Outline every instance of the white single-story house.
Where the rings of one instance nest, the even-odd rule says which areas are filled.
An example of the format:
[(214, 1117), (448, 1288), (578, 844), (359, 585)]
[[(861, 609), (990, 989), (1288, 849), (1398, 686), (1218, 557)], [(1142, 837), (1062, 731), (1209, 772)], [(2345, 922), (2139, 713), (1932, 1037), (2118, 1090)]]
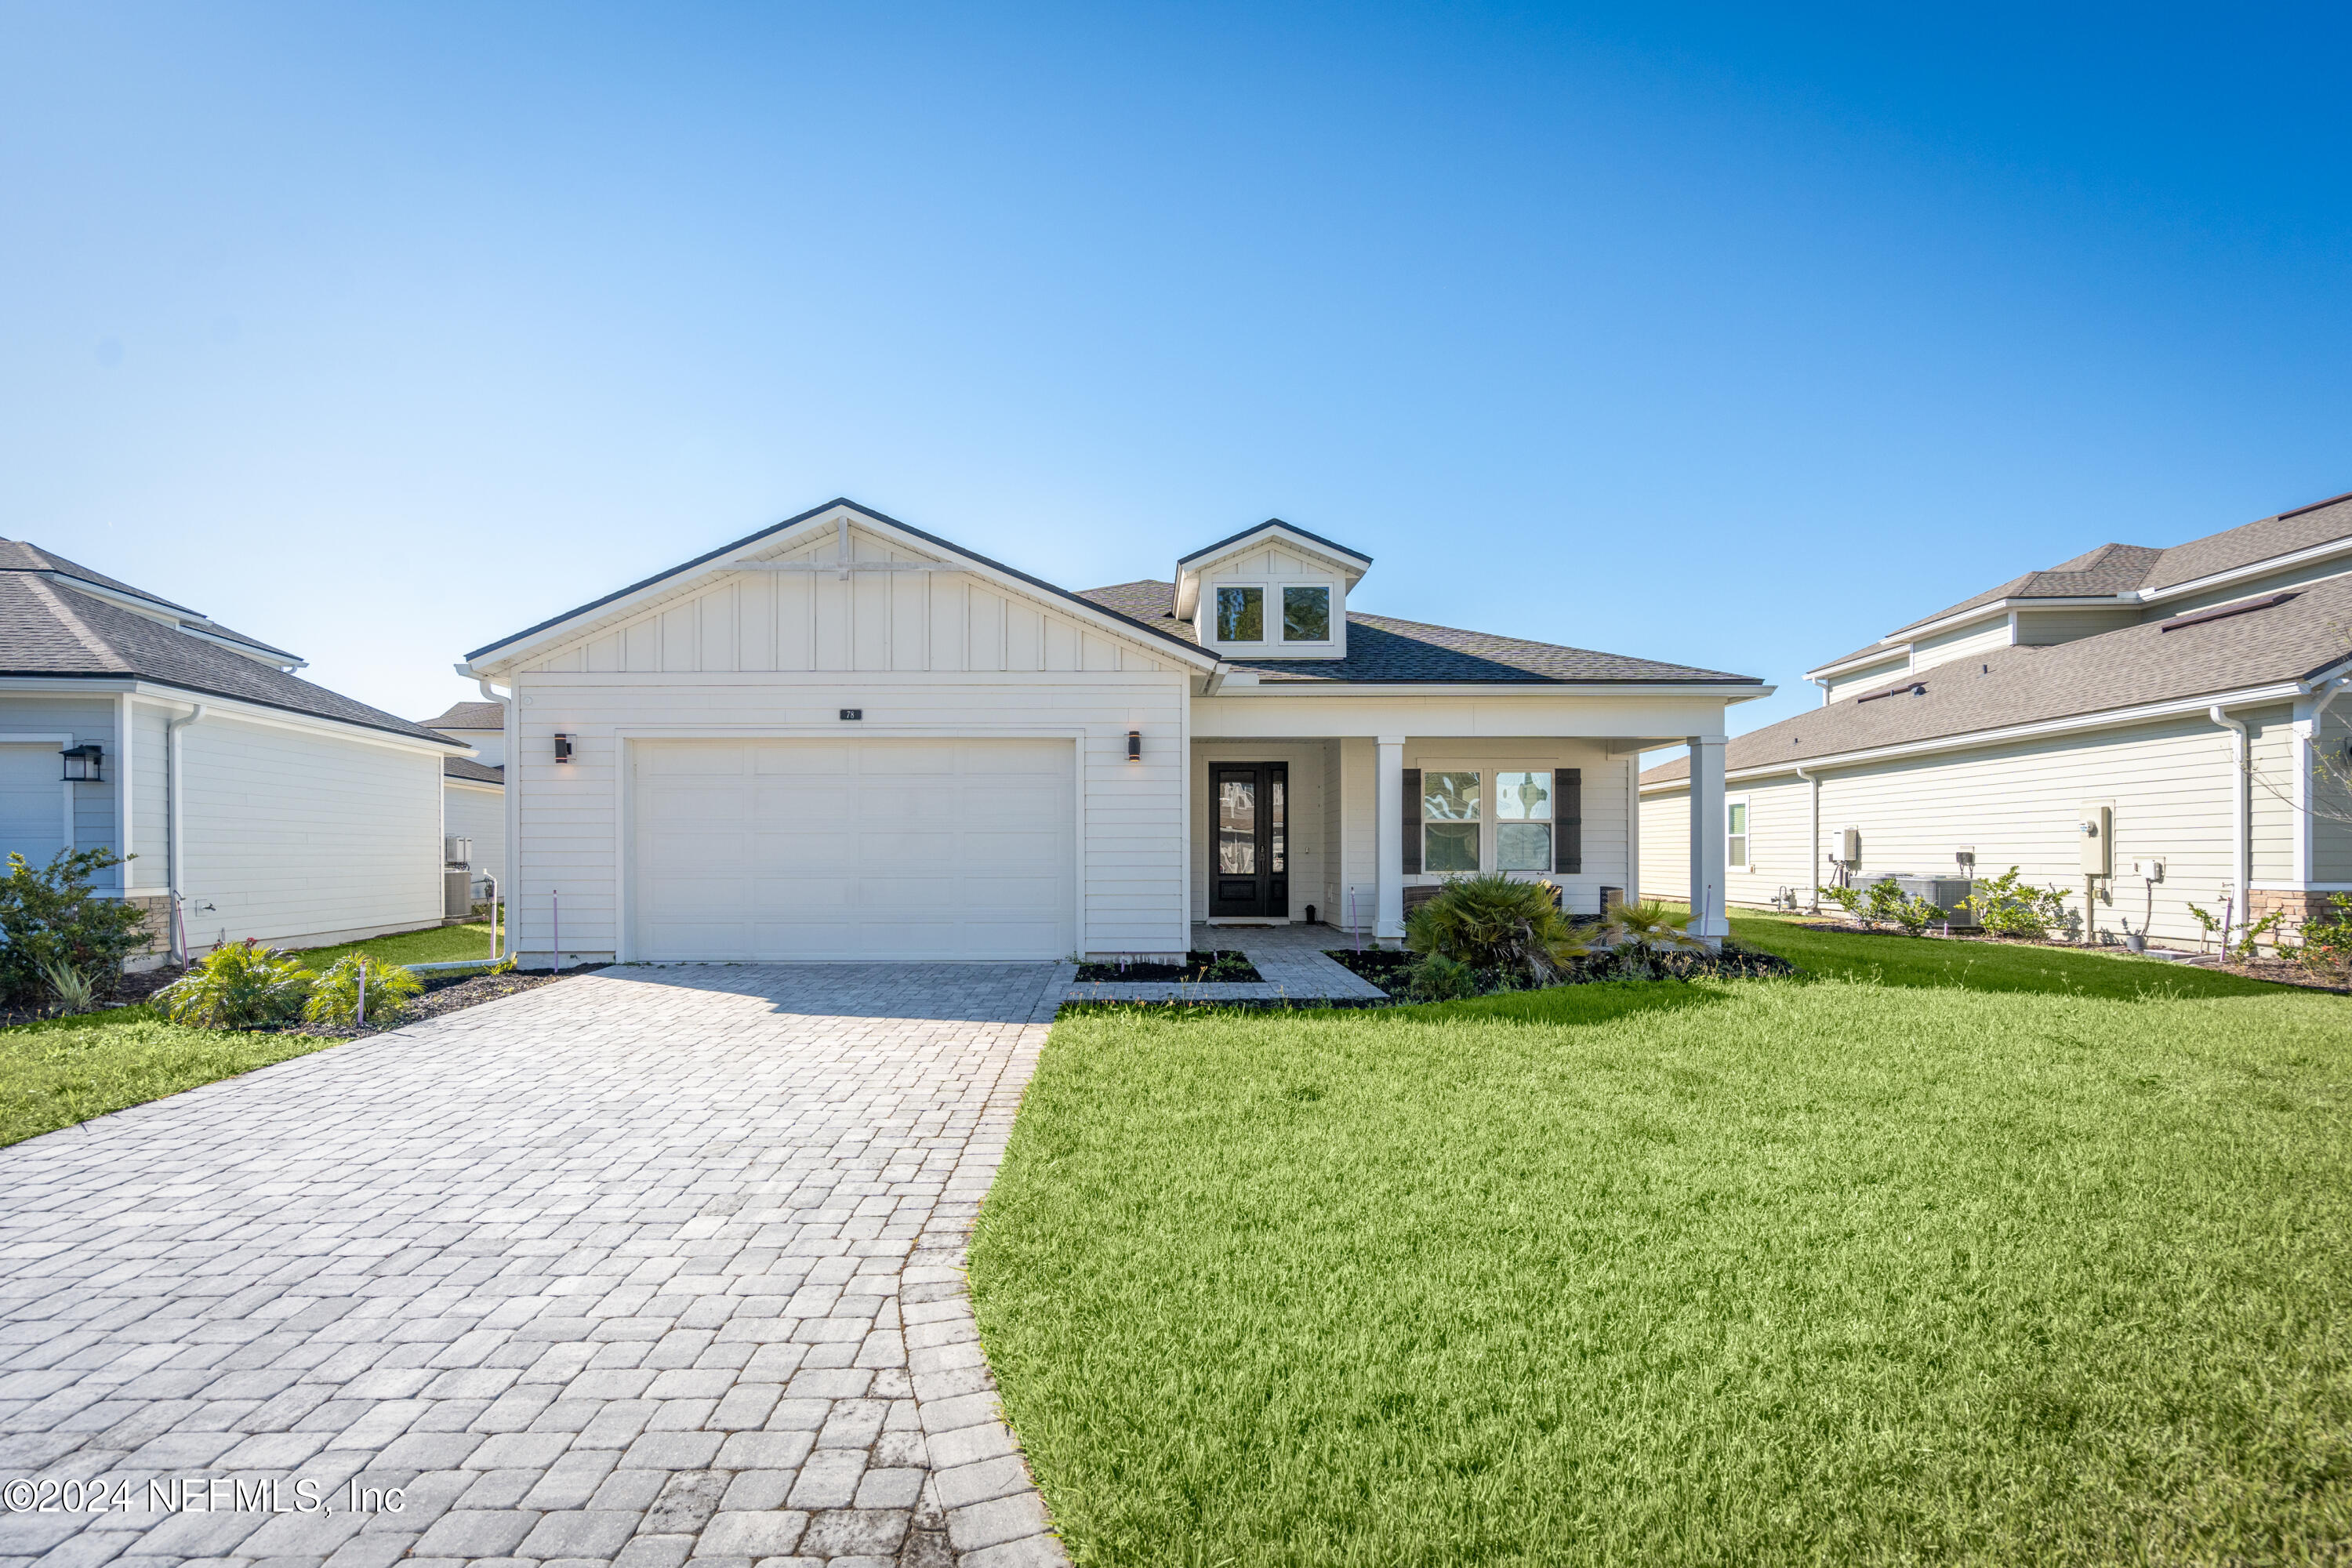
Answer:
[(1369, 557), (1276, 520), (1183, 555), (1170, 580), (1070, 592), (846, 500), (835, 500), (472, 652), (460, 671), (507, 695), (508, 884), (523, 961), (566, 960), (1021, 959), (1181, 954), (1219, 921), (1315, 921), (1397, 938), (1410, 891), (1476, 868), (1549, 879), (1578, 912), (1636, 892), (1635, 759), (1664, 738), (1721, 737), (1725, 707), (1768, 691), (1755, 678), (1363, 615), (1348, 608)]
[(104, 892), (147, 902), (157, 938), (170, 942), (175, 902), (184, 945), (201, 951), (226, 939), (314, 946), (431, 924), (441, 917), (442, 759), (462, 744), (299, 679), (300, 658), (25, 542), (0, 541), (0, 847), (44, 866), (62, 849), (106, 848), (131, 858), (99, 884)]
[(495, 701), (458, 701), (436, 717), (417, 721), (424, 727), (472, 747), (472, 757), (451, 756), (444, 760), (444, 831), (448, 837), (471, 842), (470, 867), (502, 878), (505, 861), (506, 819), (504, 776), (505, 745), (505, 705)]
[[(2352, 496), (2341, 496), (2169, 548), (2110, 543), (1983, 592), (1807, 673), (1823, 692), (1821, 708), (1729, 741), (1725, 805), (1706, 816), (1708, 837), (1723, 843), (1729, 902), (1762, 906), (1790, 894), (1801, 902), (1833, 878), (1996, 876), (2015, 864), (2030, 881), (2072, 889), (2069, 909), (2105, 934), (2129, 930), (2194, 943), (2202, 931), (2189, 905), (2240, 921), (2278, 910), (2288, 931), (2352, 884), (2352, 805), (2340, 786), (2352, 701), (2337, 701), (2352, 666)], [(1677, 758), (1642, 775), (1643, 886), (1654, 894), (1687, 897), (1688, 763)]]

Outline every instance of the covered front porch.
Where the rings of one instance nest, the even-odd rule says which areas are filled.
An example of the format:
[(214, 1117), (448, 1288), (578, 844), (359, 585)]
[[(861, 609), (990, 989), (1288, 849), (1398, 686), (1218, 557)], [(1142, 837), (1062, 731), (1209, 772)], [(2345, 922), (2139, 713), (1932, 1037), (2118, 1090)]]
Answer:
[(1692, 887), (1709, 889), (1693, 916), (1693, 932), (1714, 941), (1725, 936), (1721, 736), (1403, 734), (1192, 737), (1187, 763), (1188, 924), (1203, 945), (1232, 945), (1216, 928), (1317, 923), (1355, 940), (1392, 944), (1402, 940), (1408, 909), (1454, 877), (1488, 872), (1554, 883), (1569, 913), (1594, 916), (1641, 898), (1637, 775), (1642, 751), (1687, 741), (1696, 762), (1693, 798)]

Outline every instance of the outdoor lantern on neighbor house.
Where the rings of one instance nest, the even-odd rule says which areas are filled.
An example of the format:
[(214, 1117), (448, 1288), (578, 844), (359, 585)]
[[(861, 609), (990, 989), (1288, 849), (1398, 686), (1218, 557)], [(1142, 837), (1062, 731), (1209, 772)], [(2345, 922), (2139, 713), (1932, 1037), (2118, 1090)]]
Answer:
[(1130, 762), (1139, 761), (1141, 756), (1140, 746), (1141, 745), (1139, 730), (1131, 730), (1128, 732), (1127, 742), (1127, 755)]
[(572, 735), (565, 732), (558, 732), (553, 736), (554, 752), (554, 762), (560, 764), (570, 764), (573, 759)]
[(103, 782), (102, 764), (102, 746), (93, 742), (64, 749), (61, 753), (63, 767), (63, 780), (69, 783), (89, 782)]

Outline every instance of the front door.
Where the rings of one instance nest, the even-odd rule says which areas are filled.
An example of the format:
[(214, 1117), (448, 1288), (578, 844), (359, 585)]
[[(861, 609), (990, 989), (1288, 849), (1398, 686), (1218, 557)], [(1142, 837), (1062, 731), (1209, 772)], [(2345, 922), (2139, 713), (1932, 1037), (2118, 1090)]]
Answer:
[(1288, 911), (1286, 862), (1286, 763), (1214, 763), (1210, 766), (1210, 796), (1214, 816), (1210, 914), (1218, 917), (1286, 917)]

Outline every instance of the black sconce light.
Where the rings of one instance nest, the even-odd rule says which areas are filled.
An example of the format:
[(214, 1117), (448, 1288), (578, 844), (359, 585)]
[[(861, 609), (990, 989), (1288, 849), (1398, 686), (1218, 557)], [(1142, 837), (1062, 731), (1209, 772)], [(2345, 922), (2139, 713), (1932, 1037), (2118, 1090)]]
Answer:
[(89, 782), (103, 782), (102, 764), (102, 747), (97, 743), (87, 743), (62, 750), (63, 780), (69, 783)]
[(1127, 757), (1131, 762), (1139, 761), (1141, 756), (1139, 730), (1131, 730), (1128, 732), (1127, 742)]
[(560, 764), (570, 764), (573, 759), (572, 735), (566, 732), (558, 732), (553, 736), (554, 749), (554, 762)]

